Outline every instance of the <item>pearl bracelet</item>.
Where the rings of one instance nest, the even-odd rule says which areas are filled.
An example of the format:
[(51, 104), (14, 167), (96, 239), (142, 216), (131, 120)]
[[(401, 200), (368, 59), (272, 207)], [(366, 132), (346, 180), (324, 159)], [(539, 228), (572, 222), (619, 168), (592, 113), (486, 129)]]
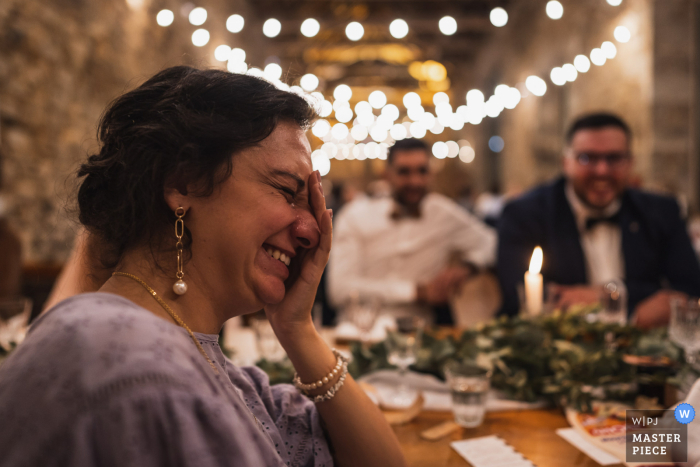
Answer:
[(344, 360), (342, 368), (341, 375), (337, 383), (332, 387), (324, 394), (315, 396), (311, 396), (307, 395), (307, 397), (315, 403), (321, 402), (332, 399), (340, 388), (342, 387), (345, 381), (348, 372), (347, 369), (347, 361)]
[(334, 348), (332, 350), (337, 359), (335, 367), (327, 375), (315, 382), (306, 384), (301, 382), (299, 375), (295, 372), (293, 383), (295, 387), (305, 393), (311, 390), (320, 388), (334, 379), (338, 374), (342, 372), (345, 366), (345, 372), (347, 372), (347, 365), (348, 359), (341, 354), (338, 350)]

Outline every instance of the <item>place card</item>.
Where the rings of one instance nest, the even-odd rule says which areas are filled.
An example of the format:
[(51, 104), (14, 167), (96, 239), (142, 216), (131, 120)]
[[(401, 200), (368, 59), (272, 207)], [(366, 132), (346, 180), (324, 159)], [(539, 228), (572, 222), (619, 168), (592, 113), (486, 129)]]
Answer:
[(472, 439), (457, 441), (450, 443), (452, 448), (474, 467), (534, 467), (534, 464), (496, 435), (491, 435)]
[(621, 464), (620, 460), (611, 454), (589, 442), (583, 437), (573, 428), (562, 428), (556, 430), (556, 433), (596, 462), (601, 465), (608, 465)]

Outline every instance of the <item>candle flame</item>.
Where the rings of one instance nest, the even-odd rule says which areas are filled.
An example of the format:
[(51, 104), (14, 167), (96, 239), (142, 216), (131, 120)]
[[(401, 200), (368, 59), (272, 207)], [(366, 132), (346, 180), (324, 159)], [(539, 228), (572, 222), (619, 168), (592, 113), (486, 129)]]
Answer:
[(543, 253), (542, 248), (538, 246), (534, 249), (529, 268), (529, 272), (532, 274), (539, 274), (541, 270), (543, 262)]

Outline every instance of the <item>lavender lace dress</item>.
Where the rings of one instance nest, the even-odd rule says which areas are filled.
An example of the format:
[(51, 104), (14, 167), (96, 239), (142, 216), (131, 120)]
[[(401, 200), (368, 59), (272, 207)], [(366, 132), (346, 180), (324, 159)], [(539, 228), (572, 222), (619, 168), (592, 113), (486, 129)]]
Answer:
[(226, 358), (219, 347), (217, 335), (195, 334), (220, 373), (217, 377), (183, 328), (165, 321), (126, 299), (113, 294), (89, 293), (66, 299), (36, 321), (24, 342), (0, 367), (0, 466), (241, 466), (298, 466), (331, 467), (333, 463), (315, 406), (290, 385), (270, 386), (266, 375), (258, 368), (237, 368)]

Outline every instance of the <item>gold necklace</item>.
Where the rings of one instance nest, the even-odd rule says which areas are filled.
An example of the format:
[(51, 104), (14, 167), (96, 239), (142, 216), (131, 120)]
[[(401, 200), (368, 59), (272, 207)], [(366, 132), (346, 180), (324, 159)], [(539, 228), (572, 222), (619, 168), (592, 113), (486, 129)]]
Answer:
[(118, 271), (113, 273), (112, 276), (122, 276), (130, 278), (134, 280), (144, 287), (159, 304), (172, 318), (177, 324), (186, 330), (200, 352), (204, 357), (217, 375), (220, 373), (213, 362), (209, 357), (194, 334), (182, 319), (157, 295), (156, 291), (141, 279), (133, 274)]
[[(200, 343), (194, 334), (186, 324), (157, 294), (155, 290), (150, 287), (147, 283), (133, 274), (117, 271), (113, 272), (112, 276), (122, 276), (130, 278), (142, 285), (161, 306), (173, 319), (177, 324), (186, 330), (195, 344), (199, 351), (207, 361), (215, 373), (218, 375), (220, 374), (213, 362), (206, 353)], [(243, 396), (234, 389), (241, 402), (253, 418), (258, 428), (272, 441), (271, 437), (266, 431), (259, 420), (245, 402)]]

